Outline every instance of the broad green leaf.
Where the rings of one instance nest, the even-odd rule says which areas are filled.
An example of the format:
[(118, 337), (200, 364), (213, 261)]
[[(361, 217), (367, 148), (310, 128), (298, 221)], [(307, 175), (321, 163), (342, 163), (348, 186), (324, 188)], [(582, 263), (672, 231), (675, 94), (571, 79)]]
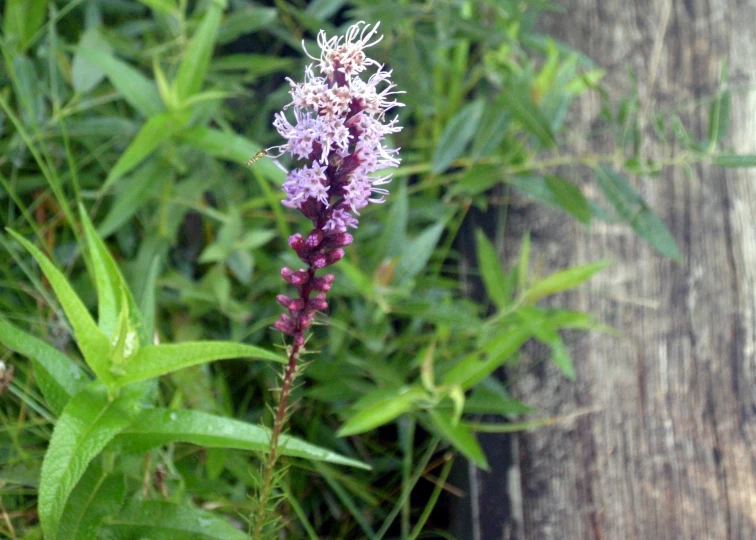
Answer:
[(454, 161), (461, 156), (475, 133), (480, 122), (485, 105), (484, 100), (478, 100), (463, 106), (447, 125), (439, 141), (432, 159), (432, 174), (440, 174), (447, 170)]
[(171, 112), (151, 117), (142, 127), (137, 135), (129, 146), (124, 152), (110, 171), (103, 185), (100, 189), (101, 194), (107, 190), (124, 175), (138, 165), (154, 152), (158, 146), (170, 139), (173, 135), (184, 128), (186, 119), (181, 115)]
[(142, 348), (133, 356), (127, 359), (125, 365), (125, 373), (115, 380), (115, 387), (119, 387), (161, 376), (186, 367), (218, 360), (243, 358), (266, 360), (282, 363), (286, 360), (274, 353), (259, 347), (238, 343), (218, 341), (198, 341), (172, 344), (150, 345)]
[(116, 515), (120, 510), (126, 495), (126, 484), (122, 473), (107, 474), (96, 461), (91, 463), (71, 494), (67, 503), (61, 519), (57, 539), (62, 540), (76, 540), (93, 539), (98, 537), (98, 529), (103, 518)]
[(590, 223), (592, 215), (591, 209), (587, 200), (579, 189), (571, 183), (564, 179), (556, 176), (547, 176), (545, 180), (546, 185), (553, 195), (555, 203), (562, 209), (584, 224)]
[(583, 283), (589, 279), (595, 274), (610, 265), (612, 261), (601, 261), (596, 263), (575, 267), (570, 269), (558, 272), (534, 283), (525, 292), (525, 298), (527, 302), (536, 302), (540, 299), (545, 297), (572, 289)]
[(213, 0), (207, 4), (207, 11), (198, 29), (192, 37), (185, 55), (175, 79), (175, 86), (180, 102), (198, 92), (201, 88), (209, 65), (221, 20), (226, 4), (226, 0)]
[(713, 164), (719, 166), (727, 168), (749, 168), (756, 167), (756, 155), (718, 155), (713, 157)]
[(477, 257), (482, 279), (488, 296), (499, 309), (503, 309), (511, 302), (506, 290), (506, 277), (502, 269), (500, 260), (493, 246), (481, 229), (476, 229), (476, 236)]
[(596, 177), (599, 187), (620, 218), (631, 226), (635, 232), (661, 254), (679, 262), (683, 260), (674, 238), (659, 217), (653, 213), (641, 196), (636, 192), (632, 188), (623, 177), (609, 168), (602, 166), (596, 170)]
[(34, 375), (51, 410), (58, 416), (70, 399), (80, 391), (88, 380), (87, 376), (83, 373), (74, 362), (59, 351), (45, 342), (19, 329), (5, 320), (0, 318), (0, 343), (19, 354), (28, 358), (32, 361), (34, 368)]
[(380, 391), (383, 399), (376, 401), (352, 415), (336, 434), (340, 436), (350, 436), (372, 430), (393, 420), (412, 409), (414, 404), (421, 400), (428, 399), (428, 394), (422, 387), (412, 386), (389, 392)]
[[(189, 443), (210, 448), (222, 448), (264, 452), (269, 449), (270, 435), (269, 429), (230, 418), (223, 417), (196, 410), (149, 409), (141, 412), (132, 423), (115, 438), (111, 447), (119, 452), (134, 453), (141, 453), (157, 447), (179, 442)], [(366, 464), (287, 435), (281, 435), (280, 451), (283, 455), (320, 461), (360, 468), (369, 469)]]
[(496, 100), (496, 104), (503, 109), (509, 112), (513, 119), (520, 123), (525, 130), (530, 134), (536, 137), (545, 148), (552, 148), (555, 144), (549, 121), (534, 103), (528, 93), (518, 88), (509, 88)]
[(434, 251), (444, 229), (444, 222), (439, 222), (427, 228), (417, 237), (411, 240), (405, 244), (394, 272), (394, 283), (401, 284), (407, 282), (419, 274), (426, 266), (430, 258)]
[(126, 538), (158, 540), (166, 540), (189, 539), (246, 540), (248, 537), (246, 533), (234, 527), (224, 519), (212, 513), (191, 506), (181, 505), (166, 501), (147, 501), (133, 500), (118, 516), (106, 519), (103, 524), (106, 531), (113, 534), (117, 538)]
[(102, 68), (81, 54), (81, 50), (95, 49), (107, 55), (113, 54), (111, 48), (107, 42), (102, 37), (100, 33), (97, 29), (89, 29), (82, 35), (76, 52), (73, 59), (71, 76), (74, 89), (77, 93), (87, 93), (97, 86), (105, 77), (105, 73)]
[(438, 433), (456, 449), (476, 465), (485, 470), (489, 470), (489, 465), (483, 452), (475, 437), (469, 429), (462, 423), (454, 424), (451, 418), (439, 411), (435, 410), (429, 410), (428, 413), (432, 425)]
[(487, 377), (502, 365), (517, 352), (522, 345), (532, 336), (529, 329), (519, 326), (508, 330), (483, 348), (480, 352), (476, 352), (467, 356), (444, 376), (442, 386), (460, 385), (465, 389), (471, 388)]
[(34, 257), (55, 292), (62, 307), (73, 329), (74, 337), (87, 363), (92, 369), (100, 380), (107, 384), (112, 383), (112, 376), (109, 371), (109, 364), (110, 344), (108, 338), (98, 327), (86, 307), (63, 275), (43, 253), (28, 241), (13, 230), (7, 230)]
[(77, 483), (84, 473), (88, 465), (121, 430), (130, 424), (138, 412), (142, 391), (123, 392), (115, 401), (110, 399), (105, 388), (97, 383), (93, 383), (73, 397), (63, 411), (54, 429), (42, 466), (38, 503), (38, 510), (41, 524), (47, 538), (57, 538), (60, 521), (70, 495)]
[(155, 84), (134, 68), (105, 51), (94, 48), (79, 47), (76, 54), (87, 60), (101, 69), (106, 75), (119, 94), (124, 99), (145, 118), (149, 118), (163, 112), (164, 108)]

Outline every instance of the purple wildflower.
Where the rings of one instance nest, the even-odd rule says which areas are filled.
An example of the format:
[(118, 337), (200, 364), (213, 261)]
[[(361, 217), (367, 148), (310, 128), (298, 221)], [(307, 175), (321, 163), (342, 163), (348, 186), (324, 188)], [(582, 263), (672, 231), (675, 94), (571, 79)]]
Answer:
[[(292, 102), (276, 115), (273, 124), (286, 143), (269, 149), (270, 157), (279, 157), (287, 153), (304, 164), (288, 172), (283, 188), (286, 195), (285, 206), (295, 208), (312, 221), (314, 228), (307, 237), (295, 233), (289, 240), (289, 244), (308, 268), (296, 271), (284, 268), (281, 273), (283, 278), (298, 290), (298, 299), (281, 294), (277, 301), (288, 310), (273, 326), (281, 332), (293, 337), (296, 351), (304, 345), (304, 332), (313, 323), (316, 312), (327, 308), (325, 297), (333, 282), (333, 275), (315, 278), (316, 270), (338, 262), (344, 255), (343, 247), (352, 243), (353, 238), (346, 230), (358, 227), (357, 214), (370, 203), (383, 203), (388, 192), (383, 186), (391, 181), (391, 175), (375, 175), (380, 170), (399, 166), (398, 149), (389, 149), (384, 144), (385, 135), (401, 131), (397, 118), (387, 121), (385, 117), (387, 111), (402, 104), (393, 99), (395, 85), (390, 80), (391, 72), (364, 54), (364, 49), (381, 41), (382, 36), (376, 35), (379, 23), (371, 27), (359, 21), (347, 30), (345, 36), (328, 38), (322, 30), (317, 39), (321, 52), (319, 59), (308, 54), (316, 63), (305, 68), (305, 82), (297, 83), (290, 79)], [(366, 81), (360, 76), (370, 67), (376, 70)], [(286, 111), (293, 106), (294, 125), (287, 117)]]

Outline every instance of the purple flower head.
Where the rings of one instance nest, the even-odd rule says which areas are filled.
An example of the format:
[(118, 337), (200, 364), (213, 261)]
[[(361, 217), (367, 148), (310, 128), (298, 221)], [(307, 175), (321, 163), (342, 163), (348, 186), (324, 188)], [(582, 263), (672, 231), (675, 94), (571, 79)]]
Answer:
[[(318, 227), (343, 232), (346, 227), (356, 227), (359, 211), (370, 203), (383, 203), (388, 191), (380, 186), (389, 183), (392, 175), (375, 175), (379, 170), (399, 166), (398, 149), (389, 149), (384, 144), (385, 135), (401, 131), (397, 118), (386, 122), (386, 111), (402, 105), (393, 99), (395, 85), (390, 81), (391, 71), (384, 71), (383, 66), (365, 55), (364, 49), (379, 42), (383, 37), (376, 34), (379, 23), (371, 27), (360, 21), (350, 27), (344, 36), (328, 38), (323, 30), (319, 33), (317, 41), (321, 51), (319, 59), (306, 53), (317, 62), (305, 68), (305, 82), (297, 83), (290, 79), (292, 102), (276, 115), (273, 125), (287, 143), (270, 149), (275, 158), (287, 153), (304, 164), (288, 172), (283, 188), (286, 195), (285, 206), (298, 209)], [(376, 72), (364, 81), (361, 75), (372, 66)], [(293, 108), (294, 125), (287, 117), (288, 108)]]
[[(393, 98), (395, 85), (390, 81), (391, 71), (384, 71), (383, 66), (365, 55), (364, 50), (383, 39), (377, 32), (379, 23), (372, 26), (359, 22), (349, 27), (343, 37), (329, 37), (321, 30), (316, 40), (321, 50), (320, 57), (308, 56), (316, 62), (305, 68), (304, 83), (290, 80), (292, 101), (276, 114), (273, 125), (287, 143), (268, 149), (268, 156), (276, 158), (288, 153), (299, 166), (289, 171), (282, 189), (286, 195), (284, 206), (295, 208), (312, 221), (314, 229), (306, 238), (297, 233), (289, 239), (289, 244), (308, 268), (296, 271), (284, 268), (281, 276), (298, 290), (298, 300), (282, 295), (278, 297), (279, 303), (288, 310), (275, 325), (278, 330), (294, 338), (294, 346), (300, 348), (304, 342), (303, 332), (314, 322), (315, 312), (326, 309), (325, 296), (333, 281), (332, 275), (315, 278), (315, 271), (335, 263), (344, 256), (343, 248), (354, 240), (347, 230), (357, 228), (359, 211), (371, 203), (383, 203), (388, 192), (383, 186), (391, 182), (391, 174), (378, 174), (381, 170), (399, 166), (398, 150), (385, 147), (385, 136), (402, 130), (397, 117), (386, 121), (386, 111), (403, 105)], [(362, 74), (369, 69), (376, 70), (368, 77)]]

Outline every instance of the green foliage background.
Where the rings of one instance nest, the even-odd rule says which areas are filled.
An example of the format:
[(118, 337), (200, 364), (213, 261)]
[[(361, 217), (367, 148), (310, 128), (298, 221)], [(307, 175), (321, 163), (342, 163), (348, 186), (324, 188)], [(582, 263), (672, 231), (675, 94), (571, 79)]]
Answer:
[[(307, 225), (280, 205), (283, 174), (269, 159), (243, 166), (260, 149), (280, 142), (271, 127), (273, 113), (289, 101), (287, 76), (299, 81), (305, 63), (300, 41), (317, 50), (312, 40), (320, 28), (335, 36), (350, 20), (381, 21), (385, 39), (369, 53), (392, 68), (406, 107), (398, 112), (405, 128), (392, 142), (404, 150), (388, 203), (365, 210), (355, 243), (339, 266), (324, 326), (316, 329), (291, 425), (292, 438), (288, 475), (280, 477), (281, 524), (292, 538), (416, 536), (435, 524), (431, 515), (452, 462), (438, 454), (447, 446), (484, 469), (488, 465), (473, 433), (534, 427), (528, 406), (512, 398), (493, 373), (503, 366), (517, 370), (519, 349), (531, 338), (549, 346), (553, 363), (570, 379), (575, 373), (561, 330), (605, 330), (586, 314), (540, 307), (541, 299), (576, 287), (608, 265), (604, 261), (545, 277), (531, 271), (528, 237), (513, 268), (503, 268), (493, 243), (478, 231), (476, 265), (488, 298), (480, 304), (465, 298), (458, 274), (457, 234), (470, 208), (499, 208), (513, 191), (569, 214), (588, 227), (593, 220), (623, 221), (663, 256), (681, 259), (675, 240), (626, 179), (627, 174), (656, 175), (665, 167), (710, 162), (724, 166), (753, 166), (754, 157), (730, 155), (720, 149), (730, 109), (726, 79), (711, 101), (709, 139), (694, 141), (674, 115), (654, 114), (651, 123), (659, 143), (678, 149), (662, 164), (642, 156), (638, 97), (609, 97), (599, 86), (603, 73), (588, 58), (537, 32), (538, 15), (560, 7), (541, 1), (323, 1), (262, 5), (246, 0), (7, 0), (2, 21), (0, 91), (0, 221), (15, 232), (0, 235), (0, 358), (4, 363), (0, 437), (1, 536), (41, 538), (40, 515), (48, 537), (240, 538), (254, 506), (256, 452), (265, 448), (266, 404), (273, 404), (277, 370), (261, 362), (221, 359), (254, 357), (274, 361), (282, 338), (269, 329), (281, 310), (274, 297), (285, 289), (279, 275), (280, 266), (298, 266), (285, 238)], [(607, 155), (575, 156), (564, 153), (567, 114), (574, 99), (591, 90), (603, 95), (602, 129), (613, 138), (615, 151)], [(603, 199), (587, 200), (584, 188), (556, 174), (564, 166), (580, 166)], [(429, 469), (440, 479), (418, 507), (412, 506), (412, 492)], [(138, 336), (140, 369), (124, 350), (129, 331)], [(480, 424), (482, 414), (500, 416), (510, 424)], [(89, 449), (81, 464), (65, 445)], [(183, 428), (169, 434), (173, 420)]]

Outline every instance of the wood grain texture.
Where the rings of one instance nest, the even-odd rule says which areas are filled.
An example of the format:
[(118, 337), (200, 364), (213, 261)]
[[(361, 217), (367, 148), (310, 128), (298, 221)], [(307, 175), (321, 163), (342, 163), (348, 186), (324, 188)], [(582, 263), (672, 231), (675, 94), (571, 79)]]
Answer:
[[(535, 539), (681, 539), (756, 538), (756, 200), (756, 172), (701, 166), (688, 179), (681, 170), (666, 170), (659, 179), (633, 179), (634, 184), (668, 226), (684, 251), (684, 263), (676, 264), (659, 256), (625, 227), (596, 223), (588, 233), (573, 222), (538, 206), (511, 214), (514, 229), (532, 229), (535, 250), (552, 270), (610, 257), (616, 264), (566, 300), (569, 307), (591, 313), (624, 333), (623, 339), (604, 335), (572, 336), (571, 348), (577, 369), (577, 383), (566, 381), (547, 363), (537, 362), (546, 352), (530, 347), (527, 354), (535, 368), (515, 383), (516, 394), (550, 415), (568, 414), (583, 407), (599, 410), (564, 425), (516, 436), (516, 474), (508, 479), (486, 478), (482, 487), (509, 482), (512, 501), (519, 501), (514, 523), (499, 524), (500, 537)], [(715, 94), (722, 62), (727, 60), (734, 92), (728, 144), (738, 152), (756, 154), (756, 91), (748, 89), (756, 83), (756, 2), (725, 0), (673, 0), (669, 6), (669, 17), (657, 62), (652, 61), (655, 37), (661, 33), (667, 2), (660, 0), (565, 0), (566, 13), (547, 18), (545, 30), (596, 60), (609, 74), (607, 82), (614, 96), (629, 91), (628, 65), (636, 72), (642, 97), (664, 110)], [(589, 99), (578, 105), (571, 124), (588, 133), (599, 111), (598, 101)], [(690, 130), (706, 138), (707, 116), (705, 108), (684, 117)], [(598, 138), (576, 144), (577, 154), (592, 154), (608, 150)], [(580, 182), (585, 170), (565, 170), (560, 172)], [(647, 147), (649, 156), (660, 150)]]

